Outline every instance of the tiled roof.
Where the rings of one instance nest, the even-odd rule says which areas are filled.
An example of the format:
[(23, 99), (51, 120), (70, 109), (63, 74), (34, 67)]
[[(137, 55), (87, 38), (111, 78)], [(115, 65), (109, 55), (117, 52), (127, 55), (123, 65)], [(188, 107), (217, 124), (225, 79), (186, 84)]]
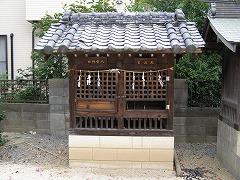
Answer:
[(209, 18), (209, 20), (211, 24), (216, 30), (222, 36), (226, 39), (226, 41), (233, 43), (240, 43), (240, 18)]
[(92, 52), (119, 52), (123, 51), (126, 52), (133, 51), (137, 52), (148, 51), (154, 52), (161, 51), (172, 51), (175, 53), (188, 52), (193, 53), (198, 48), (203, 47), (205, 43), (194, 23), (186, 22), (184, 14), (180, 9), (173, 13), (161, 12), (155, 13), (151, 12), (139, 13), (131, 13), (127, 12), (121, 13), (77, 13), (75, 14), (67, 11), (60, 21), (56, 24), (52, 25), (47, 32), (41, 39), (35, 49), (37, 51), (43, 52), (47, 54), (56, 53), (61, 53)]
[(240, 2), (217, 2), (215, 3), (211, 3), (211, 9), (210, 7), (208, 18), (211, 26), (213, 30), (219, 38), (228, 48), (234, 52), (236, 51), (236, 45), (240, 43)]
[(240, 18), (240, 4), (239, 2), (227, 1), (219, 2), (221, 1), (217, 2), (215, 2), (211, 3), (211, 7), (209, 13), (210, 16), (216, 18)]

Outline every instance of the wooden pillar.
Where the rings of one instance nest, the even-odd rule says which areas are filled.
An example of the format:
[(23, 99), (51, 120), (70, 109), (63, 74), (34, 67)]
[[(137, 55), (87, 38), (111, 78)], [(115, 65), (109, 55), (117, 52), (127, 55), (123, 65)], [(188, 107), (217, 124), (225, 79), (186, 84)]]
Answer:
[(124, 71), (120, 71), (120, 74), (118, 76), (118, 83), (117, 88), (118, 86), (117, 97), (117, 105), (118, 109), (117, 107), (118, 113), (117, 112), (118, 124), (118, 129), (123, 129), (124, 127), (124, 118), (123, 114), (124, 116), (125, 106), (125, 98), (126, 100), (125, 93), (125, 88), (118, 88), (121, 87), (125, 87), (124, 84), (124, 78), (125, 74)]
[(70, 55), (68, 56), (69, 68), (69, 103), (70, 119), (70, 128), (75, 128), (76, 124), (75, 113), (75, 107), (76, 89), (75, 76), (74, 63), (74, 59), (72, 55)]
[(169, 107), (168, 111), (168, 125), (167, 129), (169, 130), (173, 130), (173, 121), (174, 101), (174, 69), (173, 71), (174, 63), (174, 54), (170, 54), (166, 57), (168, 58), (167, 72), (169, 79), (169, 81), (167, 83), (167, 104), (171, 106)]

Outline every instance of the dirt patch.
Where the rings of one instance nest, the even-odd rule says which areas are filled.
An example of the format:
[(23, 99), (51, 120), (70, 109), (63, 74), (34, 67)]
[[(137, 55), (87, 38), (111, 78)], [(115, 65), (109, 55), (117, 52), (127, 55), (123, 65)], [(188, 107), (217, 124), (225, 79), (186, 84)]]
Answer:
[(235, 179), (222, 166), (217, 159), (216, 154), (216, 144), (198, 144), (176, 143), (175, 147), (182, 171), (184, 172), (183, 177), (176, 177), (175, 171), (131, 169), (106, 169), (84, 168), (68, 168), (68, 136), (56, 136), (37, 134), (35, 132), (21, 133), (8, 133), (4, 132), (3, 135), (8, 141), (6, 145), (0, 148), (0, 161), (1, 167), (0, 176), (2, 180), (13, 179), (37, 179), (41, 180), (50, 179), (73, 179), (96, 180), (110, 180), (130, 179), (134, 180), (159, 179), (163, 180), (167, 179), (171, 180), (184, 179), (219, 179), (224, 180)]
[(180, 163), (181, 168), (184, 173), (183, 174), (184, 179), (196, 179), (207, 180), (211, 179), (218, 180), (233, 180), (235, 179), (222, 165), (217, 158), (217, 154), (216, 145), (215, 143), (200, 143), (202, 144), (197, 143), (191, 144), (193, 143), (176, 143), (175, 146), (176, 153)]

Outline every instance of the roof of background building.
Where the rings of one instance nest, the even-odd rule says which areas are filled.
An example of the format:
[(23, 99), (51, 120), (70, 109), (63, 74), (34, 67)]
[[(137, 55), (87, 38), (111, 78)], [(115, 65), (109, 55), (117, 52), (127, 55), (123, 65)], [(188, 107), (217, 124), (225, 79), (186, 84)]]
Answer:
[(41, 39), (35, 49), (36, 50), (47, 54), (56, 53), (96, 52), (128, 52), (132, 51), (139, 52), (148, 51), (152, 52), (165, 51), (176, 53), (188, 52), (192, 53), (196, 51), (196, 49), (203, 47), (205, 43), (194, 23), (186, 22), (185, 16), (181, 10), (176, 10), (176, 13), (160, 12), (157, 13), (153, 12), (146, 12), (142, 13), (134, 12), (135, 13), (125, 12), (120, 13), (116, 12), (96, 13), (73, 13), (70, 11), (66, 11), (59, 23), (52, 25), (47, 32)]
[(239, 2), (227, 1), (218, 1), (211, 3), (211, 8), (209, 12), (209, 14), (211, 17), (218, 18), (240, 18), (240, 4)]
[(208, 18), (210, 22), (210, 26), (211, 26), (213, 30), (222, 42), (230, 49), (234, 52), (236, 51), (236, 45), (240, 43), (240, 2), (218, 2), (214, 3), (211, 3), (211, 7), (209, 11)]
[(234, 43), (240, 43), (240, 18), (229, 18), (231, 19), (223, 18), (209, 18), (210, 23), (213, 25), (213, 26), (218, 32), (220, 34), (229, 42)]

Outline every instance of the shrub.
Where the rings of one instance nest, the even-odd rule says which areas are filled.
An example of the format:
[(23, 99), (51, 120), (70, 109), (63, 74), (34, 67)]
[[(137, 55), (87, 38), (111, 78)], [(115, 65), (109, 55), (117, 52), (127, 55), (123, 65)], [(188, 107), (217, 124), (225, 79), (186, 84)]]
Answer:
[(195, 58), (192, 54), (187, 54), (181, 58), (179, 62), (175, 66), (175, 71), (181, 74), (181, 77), (186, 79), (188, 84), (188, 91), (189, 93), (188, 98), (188, 102), (189, 106), (219, 106), (220, 102), (221, 76), (221, 56), (217, 54), (206, 55), (204, 54), (198, 56)]
[[(0, 121), (4, 120), (5, 118), (5, 114), (0, 104)], [(2, 137), (1, 130), (0, 131), (0, 146), (3, 146), (6, 142), (6, 140)]]
[(34, 79), (44, 79), (63, 78), (67, 78), (68, 76), (67, 71), (68, 67), (67, 62), (68, 64), (67, 57), (61, 54), (57, 55), (50, 55), (50, 56), (47, 61), (44, 59), (44, 55), (36, 52), (33, 52), (31, 57), (34, 62), (35, 66), (32, 70), (31, 68), (30, 70), (34, 75)]
[(16, 100), (29, 101), (44, 101), (42, 100), (46, 99), (44, 91), (41, 91), (40, 87), (36, 85), (32, 85), (32, 86), (21, 87), (17, 89), (13, 92), (9, 98), (9, 99)]
[(5, 114), (0, 104), (0, 121), (4, 120), (5, 116)]

